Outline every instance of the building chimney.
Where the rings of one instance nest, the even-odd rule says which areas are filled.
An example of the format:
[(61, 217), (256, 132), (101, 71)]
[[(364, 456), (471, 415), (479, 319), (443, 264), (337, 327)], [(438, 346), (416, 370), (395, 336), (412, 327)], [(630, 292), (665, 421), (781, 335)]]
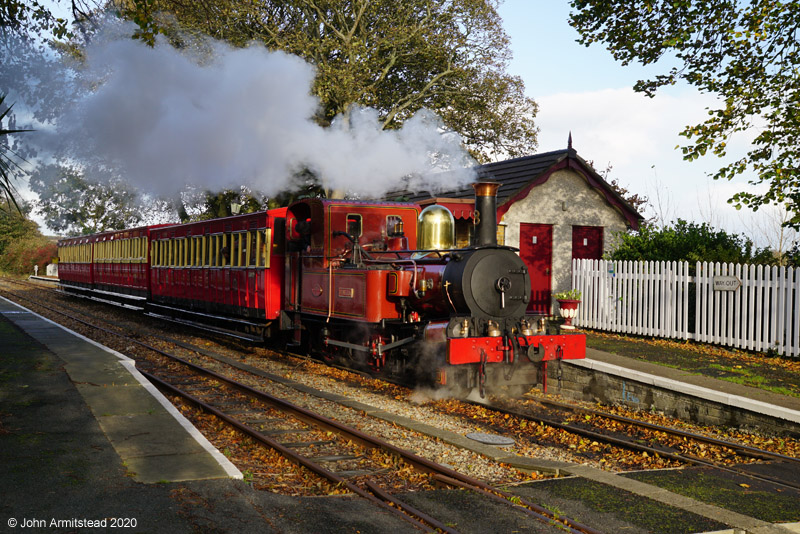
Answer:
[(476, 246), (497, 246), (497, 206), (496, 197), (497, 191), (501, 184), (490, 181), (485, 181), (472, 184), (475, 191), (475, 216), (474, 214), (475, 228), (473, 243)]

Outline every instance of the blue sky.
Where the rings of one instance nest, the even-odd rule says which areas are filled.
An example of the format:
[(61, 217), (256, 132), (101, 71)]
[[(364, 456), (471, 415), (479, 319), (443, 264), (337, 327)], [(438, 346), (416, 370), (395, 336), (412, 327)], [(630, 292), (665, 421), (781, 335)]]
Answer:
[[(676, 146), (684, 141), (678, 134), (686, 125), (702, 122), (706, 116), (706, 108), (714, 105), (714, 98), (685, 85), (678, 85), (659, 92), (653, 100), (632, 91), (632, 84), (659, 71), (655, 68), (638, 65), (621, 66), (600, 43), (587, 47), (577, 43), (578, 34), (568, 23), (570, 8), (567, 0), (505, 0), (499, 11), (510, 39), (514, 58), (509, 68), (510, 73), (524, 78), (527, 95), (534, 98), (541, 108), (535, 122), (540, 127), (539, 152), (565, 148), (570, 130), (573, 138), (573, 146), (584, 159), (594, 162), (598, 170), (612, 164), (611, 178), (615, 178), (630, 191), (648, 196), (653, 206), (646, 215), (657, 215), (667, 221), (682, 218), (711, 224), (729, 231), (748, 234), (760, 241), (754, 226), (762, 223), (746, 209), (737, 211), (727, 204), (727, 199), (738, 190), (753, 190), (744, 177), (732, 182), (713, 181), (706, 175), (725, 163), (712, 155), (693, 162), (684, 162)], [(730, 143), (732, 155), (744, 154), (748, 141), (743, 137)]]

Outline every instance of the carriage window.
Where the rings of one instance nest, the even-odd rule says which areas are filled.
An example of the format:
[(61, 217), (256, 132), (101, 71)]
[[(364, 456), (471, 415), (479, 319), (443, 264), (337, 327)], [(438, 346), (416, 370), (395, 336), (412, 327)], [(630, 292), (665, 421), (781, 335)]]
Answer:
[(359, 214), (347, 214), (347, 233), (356, 238), (362, 235), (362, 216)]
[(257, 266), (257, 253), (259, 249), (258, 243), (257, 243), (260, 239), (261, 232), (255, 231), (250, 231), (247, 233), (248, 237), (248, 254), (249, 260), (248, 264), (251, 266)]
[(269, 268), (270, 264), (270, 253), (271, 229), (261, 230), (257, 233), (257, 242), (256, 246), (258, 251), (257, 265), (260, 267), (264, 267)]
[(230, 266), (231, 253), (232, 243), (231, 235), (226, 233), (222, 235), (222, 247), (220, 251), (221, 258), (220, 265), (225, 266)]
[(239, 234), (231, 234), (230, 239), (230, 265), (233, 267), (237, 267), (239, 264)]

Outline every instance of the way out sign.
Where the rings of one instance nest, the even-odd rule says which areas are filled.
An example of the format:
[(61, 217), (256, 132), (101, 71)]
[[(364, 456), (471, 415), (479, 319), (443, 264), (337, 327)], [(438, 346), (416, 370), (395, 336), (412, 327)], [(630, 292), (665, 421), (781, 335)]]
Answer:
[(741, 287), (741, 281), (738, 277), (734, 276), (714, 276), (713, 279), (713, 289), (716, 291), (735, 291)]

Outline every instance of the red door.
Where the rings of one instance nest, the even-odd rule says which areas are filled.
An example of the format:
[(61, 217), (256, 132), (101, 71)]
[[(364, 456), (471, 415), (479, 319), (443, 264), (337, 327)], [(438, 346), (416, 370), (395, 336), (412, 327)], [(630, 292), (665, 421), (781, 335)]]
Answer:
[(601, 259), (603, 252), (603, 227), (597, 226), (573, 226), (572, 233), (572, 259)]
[(529, 268), (531, 284), (531, 300), (528, 307), (528, 312), (550, 314), (552, 280), (551, 276), (552, 268), (552, 225), (544, 224), (520, 223), (520, 256)]

